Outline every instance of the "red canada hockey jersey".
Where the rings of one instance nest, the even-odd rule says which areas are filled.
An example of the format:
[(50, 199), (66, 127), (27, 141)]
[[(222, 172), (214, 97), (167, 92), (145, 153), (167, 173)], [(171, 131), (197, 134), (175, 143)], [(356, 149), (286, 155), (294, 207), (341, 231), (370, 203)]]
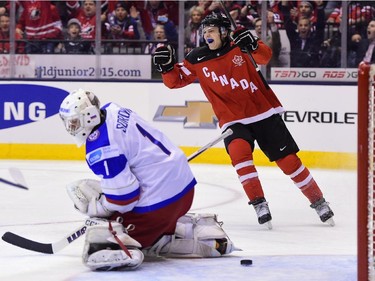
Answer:
[[(252, 63), (248, 54), (232, 43), (227, 43), (221, 49), (215, 50), (211, 50), (206, 46), (194, 49), (186, 57), (182, 63), (176, 64), (173, 70), (162, 75), (164, 84), (170, 88), (179, 88), (187, 85), (198, 79), (201, 87), (207, 98), (210, 102), (217, 117), (222, 130), (235, 123), (240, 123), (247, 124), (259, 121), (284, 111), (281, 104), (272, 89), (267, 89)], [(261, 41), (258, 41), (259, 47), (252, 55), (255, 60), (258, 64), (266, 64), (270, 59), (272, 55), (271, 49)]]
[(23, 8), (24, 9), (17, 24), (17, 28), (25, 31), (27, 39), (47, 39), (60, 38), (62, 31), (62, 23), (56, 7), (49, 2), (51, 1), (18, 1)]

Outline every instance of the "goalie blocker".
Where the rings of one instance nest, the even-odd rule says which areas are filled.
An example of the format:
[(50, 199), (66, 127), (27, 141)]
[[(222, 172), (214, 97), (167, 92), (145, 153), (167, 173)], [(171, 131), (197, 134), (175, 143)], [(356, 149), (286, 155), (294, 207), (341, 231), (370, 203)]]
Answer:
[(118, 222), (101, 219), (91, 219), (93, 226), (88, 227), (83, 253), (83, 263), (92, 270), (130, 270), (138, 268), (142, 263), (145, 256), (158, 256), (186, 258), (197, 257), (219, 257), (240, 249), (237, 249), (222, 228), (222, 222), (218, 222), (216, 214), (198, 214), (188, 213), (179, 219), (177, 223), (176, 230), (174, 235), (165, 235), (152, 246), (147, 248), (142, 249), (142, 245), (128, 234), (135, 226), (129, 225), (126, 229)]

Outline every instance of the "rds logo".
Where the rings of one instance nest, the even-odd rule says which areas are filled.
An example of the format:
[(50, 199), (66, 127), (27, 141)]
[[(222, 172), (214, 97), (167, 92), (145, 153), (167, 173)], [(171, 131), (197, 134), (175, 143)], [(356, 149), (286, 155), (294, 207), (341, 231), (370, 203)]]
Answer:
[(68, 92), (61, 89), (48, 86), (21, 84), (7, 84), (5, 85), (0, 85), (0, 129), (5, 129), (45, 119), (58, 113), (60, 105), (63, 100), (68, 94)]

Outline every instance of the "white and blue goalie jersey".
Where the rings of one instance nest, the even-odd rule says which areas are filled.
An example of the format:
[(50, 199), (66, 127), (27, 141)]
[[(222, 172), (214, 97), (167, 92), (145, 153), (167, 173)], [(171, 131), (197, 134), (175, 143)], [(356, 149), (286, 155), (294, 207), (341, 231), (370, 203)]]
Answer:
[(104, 206), (110, 211), (117, 211), (123, 213), (131, 211), (138, 213), (152, 212), (176, 201), (189, 191), (195, 186), (196, 181), (188, 164), (187, 159), (182, 151), (177, 147), (160, 131), (154, 128), (133, 111), (110, 102), (101, 109), (106, 111), (106, 121), (95, 131), (91, 133), (86, 142), (86, 161), (93, 172), (101, 178), (101, 187), (106, 199)]

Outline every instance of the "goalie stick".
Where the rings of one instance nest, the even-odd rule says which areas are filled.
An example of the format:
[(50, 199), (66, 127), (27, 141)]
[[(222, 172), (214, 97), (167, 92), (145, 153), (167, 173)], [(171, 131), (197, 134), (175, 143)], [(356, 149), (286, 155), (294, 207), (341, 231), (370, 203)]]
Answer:
[(26, 184), (26, 182), (21, 171), (19, 169), (12, 167), (14, 168), (9, 168), (8, 170), (11, 176), (15, 182), (12, 182), (8, 180), (1, 178), (0, 177), (0, 182), (19, 188), (28, 190), (28, 188)]
[[(63, 249), (71, 243), (75, 241), (79, 238), (85, 234), (87, 228), (94, 223), (91, 219), (86, 219), (85, 224), (80, 226), (75, 230), (70, 233), (63, 238), (55, 242), (49, 243), (43, 243), (39, 242), (23, 237), (11, 232), (7, 232), (3, 234), (2, 239), (4, 241), (15, 246), (32, 251), (48, 254), (54, 254)], [(205, 151), (219, 142), (233, 133), (232, 129), (228, 129), (222, 134), (218, 137), (213, 140), (188, 157), (187, 160), (190, 161)]]
[(17, 187), (19, 188), (28, 190), (28, 188), (27, 187), (20, 184), (9, 181), (2, 178), (0, 178), (0, 182), (4, 183), (11, 186)]
[(15, 246), (29, 250), (42, 253), (49, 254), (53, 254), (59, 251), (64, 248), (77, 239), (83, 235), (86, 231), (87, 225), (81, 225), (81, 226), (60, 240), (52, 243), (42, 243), (28, 239), (11, 232), (7, 232), (2, 236), (2, 240)]

